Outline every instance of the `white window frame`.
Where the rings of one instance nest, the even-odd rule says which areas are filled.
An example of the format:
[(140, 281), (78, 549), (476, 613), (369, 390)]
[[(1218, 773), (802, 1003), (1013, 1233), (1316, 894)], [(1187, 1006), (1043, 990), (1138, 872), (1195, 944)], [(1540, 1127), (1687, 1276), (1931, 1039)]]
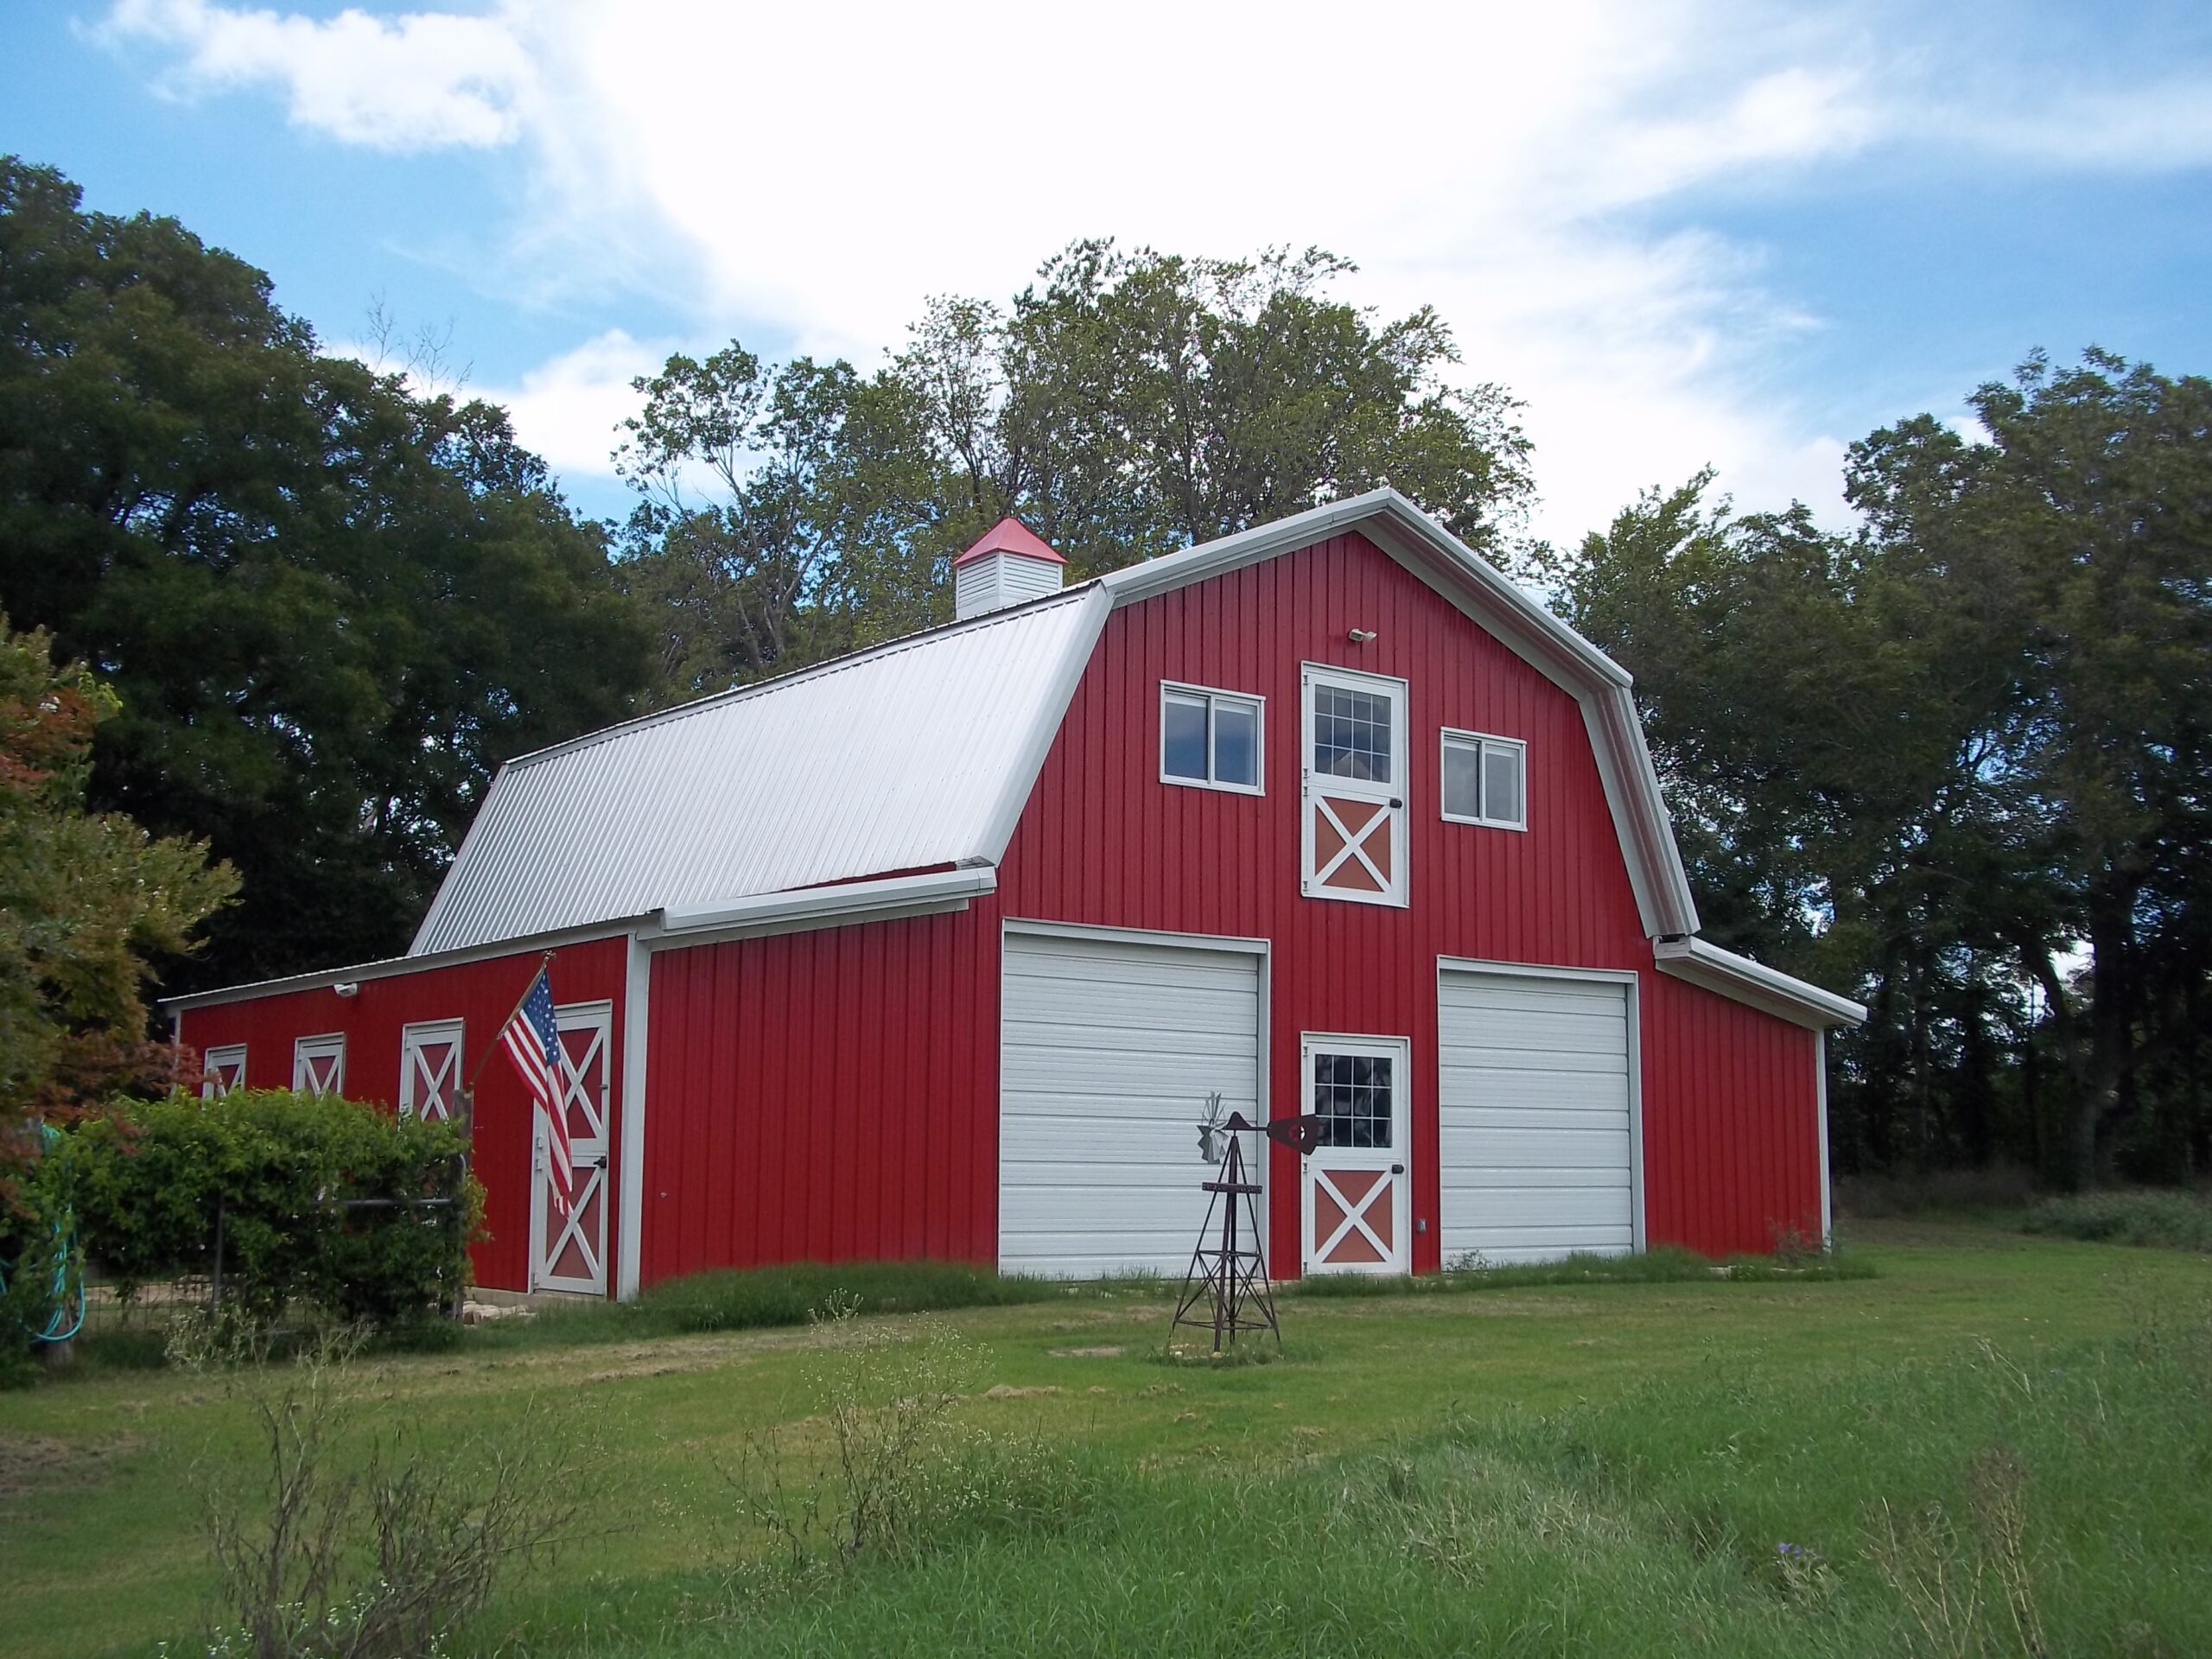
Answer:
[(417, 1055), (424, 1044), (450, 1041), (454, 1046), (451, 1063), (454, 1097), (447, 1101), (441, 1121), (450, 1120), (458, 1111), (465, 1052), (465, 1021), (457, 1019), (409, 1023), (402, 1028), (398, 1111), (401, 1116), (416, 1116), (421, 1103), (416, 1099), (416, 1080), (418, 1068)]
[[(1495, 734), (1446, 728), (1440, 731), (1439, 786), (1440, 813), (1444, 821), (1476, 826), (1526, 831), (1529, 796), (1528, 746), (1525, 741)], [(1520, 760), (1522, 815), (1517, 818), (1456, 814), (1448, 809), (1443, 768), (1446, 753), (1455, 747), (1475, 748), (1478, 788), (1487, 805), (1486, 751), (1492, 748), (1516, 752)]]
[[(1160, 683), (1160, 702), (1159, 774), (1161, 783), (1252, 796), (1265, 795), (1265, 697), (1260, 695), (1164, 679)], [(1166, 767), (1166, 710), (1170, 697), (1179, 696), (1186, 699), (1204, 699), (1206, 704), (1205, 756), (1208, 777), (1200, 779), (1170, 773)], [(1255, 716), (1255, 782), (1249, 785), (1214, 778), (1216, 760), (1213, 709), (1217, 702), (1229, 702), (1250, 708)]]
[[(292, 1082), (294, 1093), (326, 1092), (335, 1096), (344, 1095), (346, 1041), (344, 1033), (325, 1033), (296, 1039)], [(318, 1055), (334, 1055), (336, 1063), (328, 1090), (317, 1092), (309, 1087), (308, 1059)]]
[[(202, 1099), (214, 1099), (234, 1090), (244, 1090), (248, 1046), (244, 1044), (211, 1046), (202, 1055), (203, 1080), (200, 1093)], [(228, 1088), (221, 1084), (217, 1073), (218, 1068), (235, 1064), (238, 1082)]]

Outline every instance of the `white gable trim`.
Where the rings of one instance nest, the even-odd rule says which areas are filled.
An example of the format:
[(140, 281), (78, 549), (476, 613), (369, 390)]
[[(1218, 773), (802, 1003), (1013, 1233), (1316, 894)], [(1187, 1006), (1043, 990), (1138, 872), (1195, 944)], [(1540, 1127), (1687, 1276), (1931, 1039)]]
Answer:
[(1117, 608), (1305, 548), (1355, 528), (1580, 702), (1647, 938), (1694, 934), (1700, 921), (1630, 689), (1631, 676), (1400, 493), (1386, 487), (1110, 574), (1101, 580)]
[(1662, 972), (1817, 1032), (1833, 1026), (1863, 1024), (1868, 1013), (1865, 1006), (1694, 937), (1655, 942), (1655, 965)]

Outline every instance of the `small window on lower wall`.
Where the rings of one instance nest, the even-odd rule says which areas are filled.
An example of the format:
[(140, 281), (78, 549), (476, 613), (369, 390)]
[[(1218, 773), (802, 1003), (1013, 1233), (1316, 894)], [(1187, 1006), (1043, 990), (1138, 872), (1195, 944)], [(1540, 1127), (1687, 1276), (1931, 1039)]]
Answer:
[(346, 1040), (343, 1033), (301, 1038), (296, 1040), (292, 1089), (296, 1093), (338, 1094), (343, 1093)]
[(245, 1045), (229, 1045), (209, 1047), (201, 1057), (203, 1077), (200, 1092), (202, 1098), (216, 1098), (243, 1087), (247, 1052)]
[(1517, 830), (1526, 829), (1526, 745), (1518, 740), (1448, 729), (1442, 732), (1442, 763), (1441, 812), (1446, 821)]
[(1162, 682), (1160, 772), (1162, 781), (1253, 794), (1262, 794), (1262, 771), (1263, 700), (1254, 696)]
[(402, 1028), (398, 1109), (400, 1114), (443, 1121), (451, 1118), (457, 1105), (461, 1083), (463, 1047), (463, 1022), (455, 1020), (410, 1024)]

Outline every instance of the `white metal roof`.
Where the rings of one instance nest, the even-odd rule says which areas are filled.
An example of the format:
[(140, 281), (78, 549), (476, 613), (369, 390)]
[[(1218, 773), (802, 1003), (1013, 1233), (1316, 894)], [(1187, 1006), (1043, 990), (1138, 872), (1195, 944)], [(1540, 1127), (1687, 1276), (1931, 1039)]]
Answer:
[(947, 865), (998, 862), (1110, 607), (1103, 590), (1091, 583), (1026, 606), (984, 616), (632, 721), (509, 762), (498, 775), (410, 950), (415, 957), (658, 912), (706, 908), (759, 895)]

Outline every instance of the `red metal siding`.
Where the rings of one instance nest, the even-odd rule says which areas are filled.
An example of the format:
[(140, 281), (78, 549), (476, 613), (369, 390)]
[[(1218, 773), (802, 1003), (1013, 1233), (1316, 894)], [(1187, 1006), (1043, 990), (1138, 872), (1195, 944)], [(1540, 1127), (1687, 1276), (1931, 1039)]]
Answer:
[(823, 930), (662, 951), (653, 960), (649, 1009), (641, 1274), (645, 1283), (709, 1267), (879, 1258), (995, 1259), (998, 982), (995, 912), (981, 906), (967, 912)]
[[(1272, 939), (1269, 1069), (1276, 1113), (1300, 1110), (1299, 1040), (1308, 1029), (1408, 1036), (1416, 1053), (1414, 1154), (1416, 1267), (1436, 1268), (1436, 958), (1439, 955), (1640, 971), (1648, 1237), (1714, 1252), (1769, 1248), (1777, 1224), (1818, 1229), (1813, 1034), (1654, 972), (1578, 703), (1364, 540), (1354, 536), (1128, 607), (1112, 617), (1009, 848), (997, 894), (963, 913), (664, 951), (653, 963), (642, 1270), (646, 1282), (707, 1266), (874, 1256), (995, 1257), (1000, 920), (1006, 916)], [(1300, 668), (1307, 660), (1397, 676), (1409, 681), (1411, 908), (1402, 910), (1303, 898), (1299, 888)], [(1268, 698), (1264, 798), (1185, 788), (1159, 782), (1158, 685), (1164, 677), (1262, 695)], [(1441, 822), (1439, 729), (1450, 725), (1529, 743), (1529, 830), (1518, 833)], [(1271, 1255), (1279, 1273), (1299, 1262), (1295, 1159), (1274, 1154)], [(1375, 629), (1376, 640), (1353, 647), (1351, 627)]]
[[(996, 899), (1002, 915), (1272, 940), (1269, 1068), (1274, 1113), (1301, 1110), (1299, 1039), (1306, 1030), (1410, 1037), (1415, 1057), (1413, 1209), (1416, 1270), (1437, 1268), (1436, 968), (1437, 957), (1638, 970), (1643, 979), (1642, 1049), (1649, 1240), (1713, 1250), (1768, 1249), (1775, 1221), (1818, 1216), (1812, 1033), (1655, 974), (1579, 704), (1421, 581), (1356, 534), (1136, 604), (1113, 615), (1007, 852)], [(1300, 664), (1306, 661), (1402, 677), (1408, 683), (1410, 906), (1405, 910), (1306, 898), (1300, 892)], [(1264, 797), (1186, 788), (1159, 782), (1159, 684), (1166, 678), (1266, 696)], [(1441, 821), (1440, 729), (1447, 727), (1516, 738), (1528, 744), (1528, 830), (1503, 830)], [(1300, 1260), (1296, 1160), (1278, 1147), (1271, 1168), (1271, 1263), (1281, 1274)], [(1353, 627), (1376, 632), (1363, 646), (1349, 641)]]
[[(182, 1013), (181, 1039), (196, 1049), (242, 1042), (247, 1046), (247, 1086), (284, 1089), (291, 1084), (295, 1039), (340, 1032), (346, 1037), (345, 1092), (349, 1097), (393, 1104), (397, 1097), (402, 1027), (410, 1023), (459, 1018), (464, 1020), (464, 1078), (477, 1071), (489, 1045), (536, 969), (539, 951), (361, 981), (357, 996), (341, 999), (326, 987), (194, 1008)], [(494, 1288), (521, 1289), (527, 1284), (530, 1213), (531, 1103), (524, 1087), (508, 1063), (496, 1058), (483, 1068), (476, 1097), (474, 1167), (486, 1188), (486, 1237), (471, 1253), (478, 1282)], [(563, 946), (554, 955), (551, 985), (562, 1004), (609, 1001), (613, 1004), (609, 1184), (620, 1193), (620, 1062), (628, 941), (620, 937)], [(608, 1240), (610, 1288), (619, 1267), (619, 1224), (611, 1207)]]
[(1643, 980), (1646, 1208), (1651, 1242), (1683, 1243), (1709, 1254), (1769, 1251), (1785, 1230), (1817, 1241), (1821, 1228), (1817, 1077), (1821, 1049), (1816, 1033), (1667, 976), (1651, 971)]

